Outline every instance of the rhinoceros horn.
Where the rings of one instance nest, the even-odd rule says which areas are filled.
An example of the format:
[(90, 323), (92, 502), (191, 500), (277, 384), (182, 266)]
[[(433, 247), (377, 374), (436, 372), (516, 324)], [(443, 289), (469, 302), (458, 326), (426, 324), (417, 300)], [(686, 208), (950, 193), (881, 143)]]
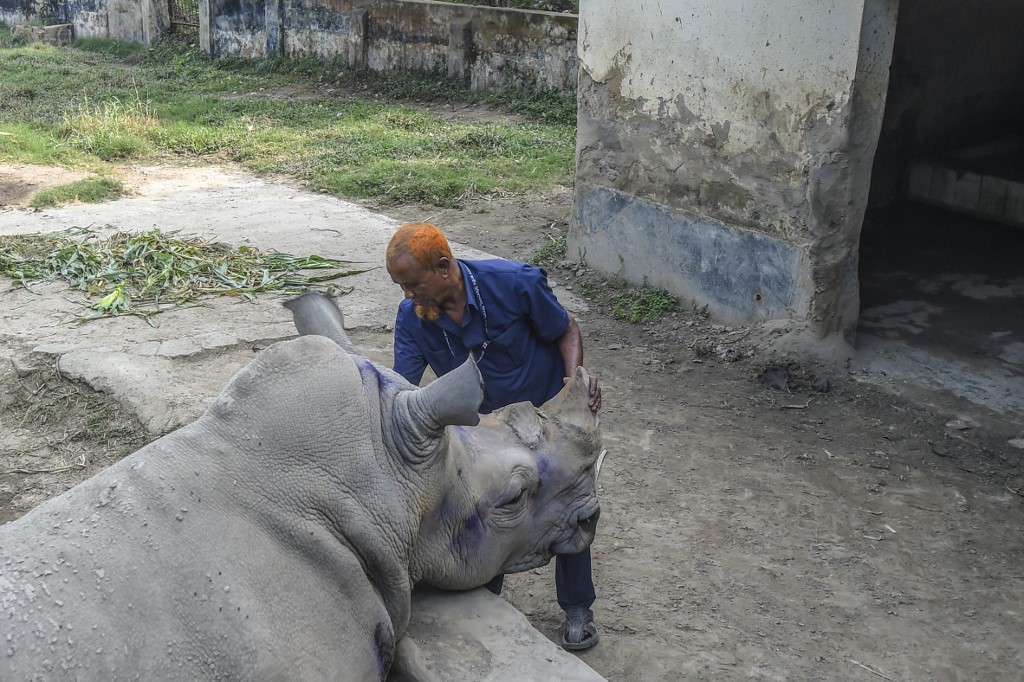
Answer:
[(292, 312), (295, 325), (299, 335), (322, 335), (334, 341), (346, 351), (353, 355), (358, 354), (344, 331), (343, 320), (343, 315), (333, 298), (315, 291), (310, 291), (294, 299), (286, 301), (283, 305)]
[(394, 444), (405, 457), (412, 461), (423, 461), (437, 450), (445, 435), (445, 427), (452, 425), (477, 425), (479, 421), (479, 408), (483, 398), (483, 379), (475, 363), (470, 357), (461, 366), (438, 378), (422, 389), (402, 391), (396, 396), (392, 418), (392, 424), (396, 438)]

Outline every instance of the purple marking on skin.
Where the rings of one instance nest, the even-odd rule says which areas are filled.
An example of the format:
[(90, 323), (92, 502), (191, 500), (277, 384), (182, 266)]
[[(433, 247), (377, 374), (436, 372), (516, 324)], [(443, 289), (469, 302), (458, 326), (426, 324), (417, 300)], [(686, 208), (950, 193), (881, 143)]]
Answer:
[(474, 513), (466, 520), (456, 538), (457, 545), (465, 552), (475, 550), (482, 542), (484, 535), (484, 526), (479, 514)]
[(395, 376), (387, 372), (383, 372), (371, 362), (364, 358), (358, 358), (357, 362), (364, 384), (371, 380), (383, 389), (386, 389), (396, 384), (397, 380)]
[(441, 527), (450, 527), (449, 524), (454, 524), (455, 520), (455, 510), (452, 505), (448, 496), (446, 494), (442, 499), (439, 510), (440, 520)]
[(542, 455), (537, 458), (537, 472), (539, 477), (543, 480), (548, 472), (550, 471), (550, 462), (547, 456)]
[(390, 668), (394, 660), (395, 648), (395, 643), (392, 628), (384, 623), (377, 623), (375, 630), (374, 635), (378, 672), (382, 680), (386, 679)]

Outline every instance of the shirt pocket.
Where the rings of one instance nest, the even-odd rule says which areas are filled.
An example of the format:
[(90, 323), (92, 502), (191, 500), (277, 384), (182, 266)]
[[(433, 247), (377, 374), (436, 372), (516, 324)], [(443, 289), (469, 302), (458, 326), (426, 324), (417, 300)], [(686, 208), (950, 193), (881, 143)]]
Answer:
[[(451, 351), (447, 349), (441, 350), (425, 350), (424, 353), (429, 366), (436, 376), (442, 376), (456, 367), (459, 363), (457, 359), (453, 356)], [(462, 358), (463, 362), (466, 359)]]
[(518, 320), (496, 338), (488, 343), (482, 364), (488, 365), (500, 374), (510, 374), (525, 366), (529, 357), (530, 349), (530, 333), (529, 326), (525, 320)]

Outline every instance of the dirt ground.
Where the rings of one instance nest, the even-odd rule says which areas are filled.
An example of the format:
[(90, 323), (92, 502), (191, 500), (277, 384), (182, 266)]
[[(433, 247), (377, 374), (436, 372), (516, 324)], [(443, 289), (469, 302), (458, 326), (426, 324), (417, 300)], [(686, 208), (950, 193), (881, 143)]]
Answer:
[[(584, 334), (586, 367), (600, 376), (604, 399), (602, 427), (608, 454), (601, 480), (602, 519), (593, 553), (601, 643), (580, 657), (609, 680), (1018, 680), (1024, 667), (1024, 472), (1020, 415), (1000, 415), (961, 400), (858, 383), (849, 368), (820, 366), (807, 357), (780, 357), (766, 350), (760, 329), (724, 327), (693, 313), (677, 313), (657, 323), (633, 325), (617, 320), (597, 302), (576, 314)], [(7, 351), (12, 362), (0, 400), (0, 469), (26, 470), (0, 474), (0, 521), (8, 521), (142, 444), (133, 416), (108, 398), (58, 376), (49, 360), (11, 348), (0, 328), (0, 351)], [(542, 195), (482, 201), (458, 210), (412, 206), (382, 210), (396, 220), (429, 219), (444, 227), (451, 239), (496, 255), (521, 259), (567, 228), (572, 192), (565, 188)], [(561, 620), (554, 593), (553, 566), (507, 578), (505, 596), (545, 634), (556, 639)], [(27, 201), (23, 187), (45, 184), (48, 170), (0, 170), (0, 205), (16, 207)], [(568, 264), (551, 272), (564, 283), (598, 276)], [(385, 350), (390, 340), (384, 331), (361, 331), (356, 340)], [(53, 474), (25, 472), (64, 467)]]

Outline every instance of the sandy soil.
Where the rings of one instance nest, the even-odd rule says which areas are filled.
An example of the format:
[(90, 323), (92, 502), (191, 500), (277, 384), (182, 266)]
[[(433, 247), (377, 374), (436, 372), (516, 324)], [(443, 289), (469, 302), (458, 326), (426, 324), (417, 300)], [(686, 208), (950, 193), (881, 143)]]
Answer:
[[(594, 551), (600, 645), (580, 657), (609, 680), (1017, 680), (1024, 665), (1024, 570), (1024, 512), (1022, 452), (1009, 442), (1021, 436), (1021, 425), (961, 401), (919, 401), (855, 381), (844, 368), (819, 367), (806, 358), (777, 358), (756, 342), (755, 330), (723, 327), (690, 312), (640, 327), (616, 320), (599, 304), (577, 314), (585, 336), (585, 365), (601, 377), (604, 395), (602, 427), (609, 454), (602, 477), (602, 521)], [(0, 521), (10, 519), (138, 446), (129, 415), (81, 386), (64, 383), (35, 358), (12, 353), (0, 404), (3, 432), (0, 468), (68, 468), (56, 473), (0, 473)], [(444, 227), (452, 239), (503, 257), (523, 258), (566, 228), (572, 193), (563, 188), (544, 195), (481, 202), (457, 211), (412, 206), (384, 211), (397, 220), (430, 219)], [(554, 598), (553, 567), (508, 577), (505, 596), (548, 636), (557, 638), (561, 615)], [(9, 169), (0, 175), (0, 205), (24, 203), (25, 197), (12, 198)], [(387, 333), (364, 332), (358, 341), (387, 351)], [(565, 281), (595, 276), (584, 269), (568, 268), (552, 273)], [(203, 309), (195, 309), (196, 325), (202, 325)], [(88, 409), (63, 409), (72, 402)]]

